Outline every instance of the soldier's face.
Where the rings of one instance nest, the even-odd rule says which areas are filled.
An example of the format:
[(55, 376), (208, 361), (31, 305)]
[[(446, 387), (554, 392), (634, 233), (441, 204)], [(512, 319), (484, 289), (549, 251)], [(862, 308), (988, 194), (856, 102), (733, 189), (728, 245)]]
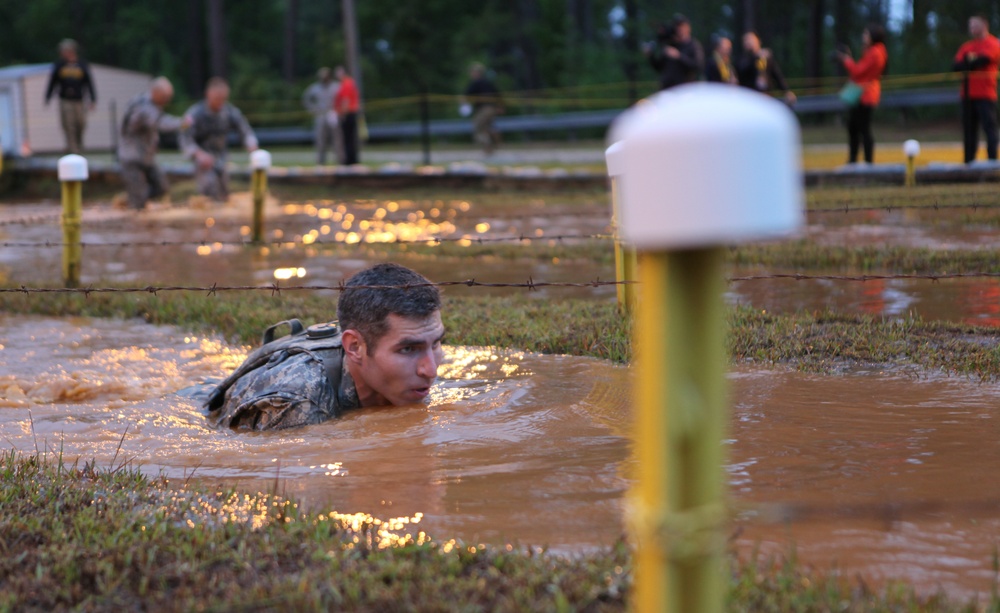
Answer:
[(351, 370), (359, 396), (364, 403), (366, 392), (374, 393), (374, 402), (366, 403), (366, 406), (381, 404), (402, 405), (418, 403), (425, 400), (437, 375), (438, 368), (443, 358), (442, 342), (445, 330), (439, 312), (435, 311), (432, 315), (421, 319), (415, 319), (393, 315), (388, 316), (389, 330), (373, 348), (365, 346), (363, 351), (347, 356), (357, 368)]
[(229, 88), (225, 86), (210, 87), (206, 92), (206, 102), (208, 106), (213, 112), (219, 112), (228, 99), (229, 95)]

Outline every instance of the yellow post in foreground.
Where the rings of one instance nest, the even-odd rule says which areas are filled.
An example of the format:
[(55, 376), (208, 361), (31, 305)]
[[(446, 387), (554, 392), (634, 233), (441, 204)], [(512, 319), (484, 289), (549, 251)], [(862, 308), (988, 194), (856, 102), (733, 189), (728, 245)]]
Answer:
[(906, 163), (905, 186), (911, 187), (916, 185), (915, 172), (915, 159), (920, 153), (920, 145), (918, 141), (913, 139), (909, 139), (903, 143), (903, 152), (907, 159)]
[(269, 152), (259, 149), (251, 153), (250, 159), (252, 172), (251, 179), (251, 185), (253, 202), (252, 241), (259, 244), (263, 241), (263, 227), (264, 209), (267, 190), (267, 171), (271, 165), (271, 156)]
[(611, 225), (614, 248), (616, 272), (618, 309), (623, 312), (632, 312), (636, 303), (636, 297), (635, 286), (627, 283), (636, 281), (636, 254), (634, 250), (625, 246), (621, 239), (621, 176), (624, 171), (622, 164), (623, 155), (621, 143), (615, 143), (606, 150), (606, 160), (611, 183), (612, 221)]
[(623, 239), (639, 252), (639, 295), (635, 333), (637, 390), (635, 436), (638, 475), (630, 501), (630, 524), (637, 549), (634, 605), (636, 612), (715, 613), (723, 611), (727, 586), (724, 555), (726, 524), (723, 439), (728, 417), (725, 374), (727, 363), (723, 293), (725, 289), (725, 244), (785, 234), (801, 226), (803, 201), (799, 131), (795, 117), (783, 103), (745, 89), (703, 83), (681, 86), (655, 96), (622, 115), (612, 128), (612, 141), (621, 145), (621, 214)]
[(80, 285), (82, 262), (82, 249), (80, 244), (82, 215), (82, 182), (88, 179), (89, 175), (87, 160), (80, 155), (70, 154), (59, 159), (58, 166), (58, 176), (62, 186), (63, 266), (64, 287), (72, 288)]

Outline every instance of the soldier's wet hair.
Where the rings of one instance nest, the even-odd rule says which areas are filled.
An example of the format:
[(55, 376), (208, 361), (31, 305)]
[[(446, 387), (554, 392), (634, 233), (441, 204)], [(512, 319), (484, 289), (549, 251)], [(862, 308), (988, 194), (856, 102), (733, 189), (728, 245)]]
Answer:
[(370, 355), (379, 341), (389, 330), (389, 314), (414, 319), (425, 319), (441, 308), (440, 290), (423, 276), (408, 268), (394, 263), (383, 263), (357, 273), (347, 280), (338, 300), (337, 314), (341, 330), (353, 329), (359, 332), (367, 344), (367, 350)]

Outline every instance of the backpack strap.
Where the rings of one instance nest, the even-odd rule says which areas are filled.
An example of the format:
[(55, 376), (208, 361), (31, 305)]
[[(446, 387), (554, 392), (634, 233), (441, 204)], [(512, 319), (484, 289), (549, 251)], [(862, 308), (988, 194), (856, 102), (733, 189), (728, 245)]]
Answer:
[(262, 345), (266, 345), (274, 340), (274, 333), (277, 328), (286, 324), (290, 327), (290, 335), (295, 335), (301, 333), (304, 329), (302, 324), (296, 317), (288, 320), (282, 321), (272, 325), (265, 330), (262, 341)]

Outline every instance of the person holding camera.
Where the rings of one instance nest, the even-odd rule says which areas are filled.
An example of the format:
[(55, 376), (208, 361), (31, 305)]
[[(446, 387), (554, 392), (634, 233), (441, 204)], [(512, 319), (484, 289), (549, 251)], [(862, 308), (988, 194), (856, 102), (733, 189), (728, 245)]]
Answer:
[(743, 53), (737, 66), (737, 77), (739, 85), (765, 93), (775, 90), (783, 92), (783, 98), (788, 105), (793, 105), (796, 100), (796, 96), (789, 88), (781, 70), (774, 58), (770, 49), (762, 48), (759, 36), (754, 31), (747, 31), (743, 37)]
[(847, 124), (849, 140), (849, 163), (856, 163), (859, 150), (859, 145), (863, 144), (865, 162), (872, 164), (874, 157), (874, 140), (871, 128), (871, 122), (873, 111), (880, 101), (881, 91), (880, 82), (888, 61), (888, 56), (885, 44), (885, 30), (881, 25), (871, 24), (862, 33), (863, 52), (859, 61), (854, 61), (848, 50), (842, 49), (836, 52), (835, 59), (842, 64), (851, 82), (860, 87), (860, 95), (857, 101), (849, 106)]
[(662, 25), (657, 35), (658, 50), (651, 42), (644, 45), (643, 52), (649, 59), (651, 66), (660, 73), (660, 86), (662, 90), (685, 83), (699, 80), (704, 68), (704, 52), (699, 42), (692, 38), (690, 21), (683, 15), (677, 13), (669, 25)]
[(988, 159), (997, 161), (998, 139), (997, 106), (997, 92), (998, 62), (1000, 62), (1000, 40), (989, 33), (988, 22), (984, 16), (978, 15), (969, 19), (968, 27), (971, 38), (959, 48), (954, 60), (954, 70), (964, 72), (962, 91), (962, 114), (964, 153), (964, 160), (967, 164), (975, 159), (978, 148), (978, 126), (981, 124), (986, 137)]

